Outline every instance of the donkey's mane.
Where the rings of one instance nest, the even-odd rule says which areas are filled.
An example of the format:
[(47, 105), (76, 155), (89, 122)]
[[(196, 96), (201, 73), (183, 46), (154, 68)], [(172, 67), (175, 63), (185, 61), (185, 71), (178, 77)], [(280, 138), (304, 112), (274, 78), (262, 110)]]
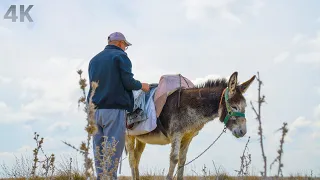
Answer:
[(200, 88), (207, 88), (218, 87), (222, 87), (224, 88), (228, 86), (228, 82), (226, 78), (220, 78), (218, 79), (210, 79), (203, 83), (196, 85), (195, 84), (195, 88), (199, 89)]

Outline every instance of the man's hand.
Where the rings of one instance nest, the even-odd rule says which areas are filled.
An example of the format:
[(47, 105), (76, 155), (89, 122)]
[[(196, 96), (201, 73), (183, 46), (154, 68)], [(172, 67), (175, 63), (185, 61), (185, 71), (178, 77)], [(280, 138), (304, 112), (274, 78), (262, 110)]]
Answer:
[(150, 89), (150, 88), (148, 83), (142, 83), (142, 88), (141, 89), (145, 92), (149, 91)]

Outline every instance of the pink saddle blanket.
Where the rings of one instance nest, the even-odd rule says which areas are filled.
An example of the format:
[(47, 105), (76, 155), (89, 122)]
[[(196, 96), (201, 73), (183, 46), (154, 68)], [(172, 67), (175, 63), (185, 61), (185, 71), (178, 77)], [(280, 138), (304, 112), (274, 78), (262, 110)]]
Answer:
[(156, 92), (155, 91), (154, 99), (156, 112), (156, 116), (157, 118), (159, 117), (164, 105), (165, 105), (167, 97), (181, 87), (184, 88), (191, 88), (195, 87), (193, 83), (191, 81), (180, 74), (172, 75), (168, 74), (170, 75), (165, 75), (161, 76), (158, 86), (158, 88)]

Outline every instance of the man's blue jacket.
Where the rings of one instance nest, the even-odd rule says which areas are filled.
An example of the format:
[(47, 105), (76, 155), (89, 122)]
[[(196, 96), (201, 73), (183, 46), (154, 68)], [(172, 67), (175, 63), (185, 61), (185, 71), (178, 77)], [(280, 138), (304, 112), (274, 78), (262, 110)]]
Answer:
[[(98, 82), (98, 86), (92, 99), (93, 103), (97, 106), (97, 109), (126, 109), (129, 113), (133, 111), (134, 102), (132, 90), (138, 90), (142, 88), (141, 82), (133, 78), (134, 74), (132, 72), (132, 64), (126, 53), (120, 48), (116, 46), (112, 45), (107, 45), (104, 50), (99, 53), (91, 59), (88, 67), (89, 79), (90, 85), (92, 81)], [(91, 94), (91, 85), (88, 93), (87, 102)]]

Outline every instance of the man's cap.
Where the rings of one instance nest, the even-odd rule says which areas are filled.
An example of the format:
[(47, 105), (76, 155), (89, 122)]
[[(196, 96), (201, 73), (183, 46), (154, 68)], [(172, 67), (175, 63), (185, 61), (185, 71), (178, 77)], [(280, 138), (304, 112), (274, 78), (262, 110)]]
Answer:
[(123, 40), (124, 41), (125, 41), (128, 46), (129, 46), (133, 45), (127, 41), (124, 35), (120, 32), (113, 32), (115, 33), (111, 33), (108, 37), (108, 42), (116, 40), (119, 41)]

